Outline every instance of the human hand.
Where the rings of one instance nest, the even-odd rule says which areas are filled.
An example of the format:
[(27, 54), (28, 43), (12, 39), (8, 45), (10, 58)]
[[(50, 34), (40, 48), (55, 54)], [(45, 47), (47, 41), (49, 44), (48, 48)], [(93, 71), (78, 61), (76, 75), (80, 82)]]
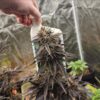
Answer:
[(33, 16), (36, 23), (41, 23), (41, 14), (40, 14), (36, 0), (1, 0), (0, 3), (2, 4), (3, 1), (4, 7), (3, 5), (0, 9), (4, 12), (8, 14), (15, 14), (20, 22), (25, 25), (29, 25), (28, 26), (32, 24), (32, 16)]

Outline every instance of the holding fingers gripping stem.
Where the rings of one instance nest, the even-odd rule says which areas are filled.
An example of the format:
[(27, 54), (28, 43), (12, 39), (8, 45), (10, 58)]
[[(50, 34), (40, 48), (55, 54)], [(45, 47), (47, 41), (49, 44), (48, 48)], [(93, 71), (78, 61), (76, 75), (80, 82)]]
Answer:
[[(15, 14), (18, 18), (18, 19), (20, 22), (21, 23), (28, 26), (32, 24), (32, 17), (35, 17), (34, 18), (36, 22), (37, 23), (41, 23), (41, 13), (39, 12), (38, 5), (36, 0), (0, 0), (0, 9), (4, 12), (8, 14)], [(33, 16), (31, 17), (29, 16)]]

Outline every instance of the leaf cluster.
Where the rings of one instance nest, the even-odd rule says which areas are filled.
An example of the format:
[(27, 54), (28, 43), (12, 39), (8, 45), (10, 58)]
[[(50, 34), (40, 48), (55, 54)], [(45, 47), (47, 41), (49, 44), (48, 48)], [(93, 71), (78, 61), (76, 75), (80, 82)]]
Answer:
[(85, 64), (87, 63), (81, 60), (79, 60), (74, 62), (72, 61), (68, 64), (68, 68), (71, 69), (71, 75), (76, 76), (81, 74), (85, 72), (84, 71), (89, 67)]
[(100, 89), (97, 89), (95, 93), (94, 94), (93, 93), (92, 100), (100, 100)]

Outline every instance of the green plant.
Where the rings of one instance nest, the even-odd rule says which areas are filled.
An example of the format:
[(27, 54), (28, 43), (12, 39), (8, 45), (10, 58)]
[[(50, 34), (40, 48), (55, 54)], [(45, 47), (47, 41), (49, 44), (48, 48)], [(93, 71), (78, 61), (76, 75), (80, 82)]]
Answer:
[(93, 93), (92, 100), (100, 100), (100, 89), (97, 89), (95, 93), (94, 94)]
[(71, 73), (70, 71), (71, 75), (76, 76), (82, 74), (84, 71), (85, 73), (85, 70), (89, 67), (85, 64), (87, 63), (81, 60), (80, 60), (73, 62), (72, 60), (68, 65), (68, 69), (71, 69)]

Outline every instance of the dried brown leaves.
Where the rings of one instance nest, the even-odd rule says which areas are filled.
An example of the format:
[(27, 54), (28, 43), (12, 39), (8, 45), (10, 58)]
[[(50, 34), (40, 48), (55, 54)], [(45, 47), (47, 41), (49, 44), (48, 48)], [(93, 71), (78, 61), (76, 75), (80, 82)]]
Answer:
[[(34, 86), (30, 89), (31, 93), (31, 97), (30, 100), (36, 95), (36, 100), (70, 100), (88, 100), (87, 96), (86, 91), (83, 87), (83, 86), (79, 84), (79, 82), (73, 79), (67, 74), (66, 74), (65, 70), (64, 66), (65, 68), (63, 61), (64, 63), (64, 57), (66, 56), (66, 52), (65, 54), (63, 46), (61, 43), (61, 41), (59, 35), (61, 34), (55, 34), (51, 31), (49, 29), (47, 30), (44, 28), (42, 28), (38, 35), (34, 38), (34, 41), (33, 41), (36, 47), (37, 55), (37, 60), (40, 70), (39, 76), (37, 80), (30, 80), (30, 81), (33, 85)], [(42, 68), (42, 72), (41, 70)]]

